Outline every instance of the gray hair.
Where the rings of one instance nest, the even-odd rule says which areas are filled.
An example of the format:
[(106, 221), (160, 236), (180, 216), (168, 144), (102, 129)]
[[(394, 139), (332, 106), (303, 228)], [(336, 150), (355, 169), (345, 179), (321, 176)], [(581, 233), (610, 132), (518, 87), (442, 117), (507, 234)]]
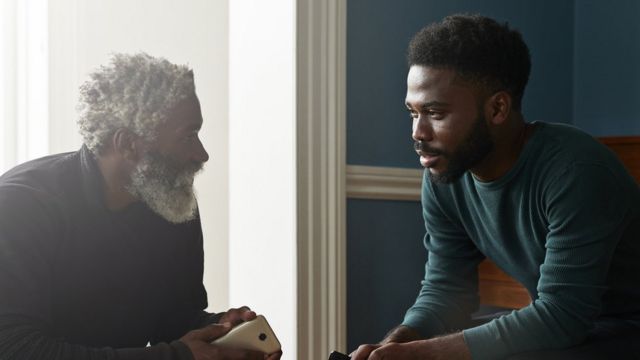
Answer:
[(78, 106), (79, 116), (78, 122), (79, 130), (85, 144), (94, 154), (99, 155), (107, 144), (110, 136), (119, 128), (127, 128), (137, 135), (149, 140), (153, 139), (157, 127), (167, 119), (168, 112), (182, 100), (196, 93), (192, 70), (186, 66), (173, 64), (163, 58), (156, 58), (144, 53), (132, 54), (114, 54), (109, 65), (101, 67), (89, 75), (90, 79), (80, 87), (80, 102)]

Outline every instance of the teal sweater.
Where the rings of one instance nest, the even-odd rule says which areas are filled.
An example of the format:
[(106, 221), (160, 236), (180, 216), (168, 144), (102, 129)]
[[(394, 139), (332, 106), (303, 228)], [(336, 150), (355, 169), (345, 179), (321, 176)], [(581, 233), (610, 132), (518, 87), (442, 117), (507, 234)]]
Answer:
[(474, 359), (499, 359), (515, 353), (544, 349), (569, 347), (583, 341), (598, 316), (632, 317), (640, 315), (640, 191), (637, 184), (612, 152), (588, 135), (570, 126), (536, 122), (535, 132), (525, 146), (517, 162), (507, 174), (494, 182), (481, 182), (468, 172), (452, 185), (432, 184), (426, 176), (423, 180), (422, 202), (426, 231), (424, 243), (428, 253), (425, 278), (415, 304), (408, 310), (403, 323), (428, 337), (462, 329), (478, 305), (477, 265), (486, 257), (525, 286), (534, 300), (530, 305), (481, 326), (464, 330), (463, 335)]

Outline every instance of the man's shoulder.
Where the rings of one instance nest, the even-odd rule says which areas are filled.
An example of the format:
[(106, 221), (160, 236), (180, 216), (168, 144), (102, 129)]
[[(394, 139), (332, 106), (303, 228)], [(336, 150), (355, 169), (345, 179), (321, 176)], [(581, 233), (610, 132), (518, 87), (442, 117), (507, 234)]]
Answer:
[(605, 175), (610, 175), (625, 182), (629, 180), (628, 172), (618, 157), (608, 147), (591, 135), (571, 125), (542, 123), (533, 156), (535, 166), (541, 168), (547, 168), (551, 171), (546, 174), (552, 178), (583, 174), (588, 173), (594, 176)]
[(77, 173), (79, 152), (69, 152), (51, 155), (25, 162), (16, 166), (0, 176), (0, 193), (28, 193), (32, 192), (43, 193), (55, 192), (61, 188), (71, 185)]
[(571, 125), (566, 124), (546, 123), (538, 123), (538, 135), (536, 133), (534, 150), (542, 160), (553, 159), (570, 163), (578, 162), (597, 163), (609, 163), (616, 160), (612, 153), (606, 146), (591, 135), (580, 129)]

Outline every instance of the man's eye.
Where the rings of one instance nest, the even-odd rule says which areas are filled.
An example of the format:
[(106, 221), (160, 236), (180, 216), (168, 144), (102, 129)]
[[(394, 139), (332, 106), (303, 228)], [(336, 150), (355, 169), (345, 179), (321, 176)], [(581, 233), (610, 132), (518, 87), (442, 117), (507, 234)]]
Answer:
[(188, 134), (185, 138), (185, 140), (190, 141), (194, 140), (198, 138), (198, 133), (192, 133)]
[(417, 112), (411, 111), (409, 111), (409, 114), (411, 119), (415, 119), (419, 117), (417, 116), (419, 116)]
[(428, 111), (428, 116), (433, 119), (438, 120), (439, 120), (443, 119), (445, 115), (444, 113), (445, 112), (429, 110), (431, 111)]

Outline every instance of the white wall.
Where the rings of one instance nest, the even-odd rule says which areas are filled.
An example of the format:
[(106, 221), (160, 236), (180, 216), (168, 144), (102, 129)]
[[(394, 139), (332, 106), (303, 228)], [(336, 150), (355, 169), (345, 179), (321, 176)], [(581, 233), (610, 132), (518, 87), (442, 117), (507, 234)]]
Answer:
[(230, 232), (230, 301), (232, 305), (246, 304), (265, 314), (282, 343), (284, 351), (283, 359), (296, 359), (297, 322), (296, 283), (296, 114), (296, 93), (295, 72), (296, 66), (295, 1), (231, 0), (230, 5)]
[(0, 5), (0, 174), (17, 164), (48, 154), (49, 145), (48, 96), (48, 23), (47, 0), (1, 0)]
[(75, 110), (79, 86), (93, 69), (107, 62), (110, 53), (143, 51), (155, 56), (162, 56), (175, 63), (188, 63), (194, 70), (197, 92), (200, 98), (204, 119), (202, 139), (211, 157), (204, 171), (196, 180), (205, 239), (205, 284), (209, 293), (209, 304), (212, 311), (226, 310), (229, 304), (228, 287), (228, 74), (228, 0), (184, 0), (180, 1), (160, 0), (50, 0), (49, 8), (50, 90), (50, 149), (52, 153), (77, 150), (81, 143), (77, 131)]

